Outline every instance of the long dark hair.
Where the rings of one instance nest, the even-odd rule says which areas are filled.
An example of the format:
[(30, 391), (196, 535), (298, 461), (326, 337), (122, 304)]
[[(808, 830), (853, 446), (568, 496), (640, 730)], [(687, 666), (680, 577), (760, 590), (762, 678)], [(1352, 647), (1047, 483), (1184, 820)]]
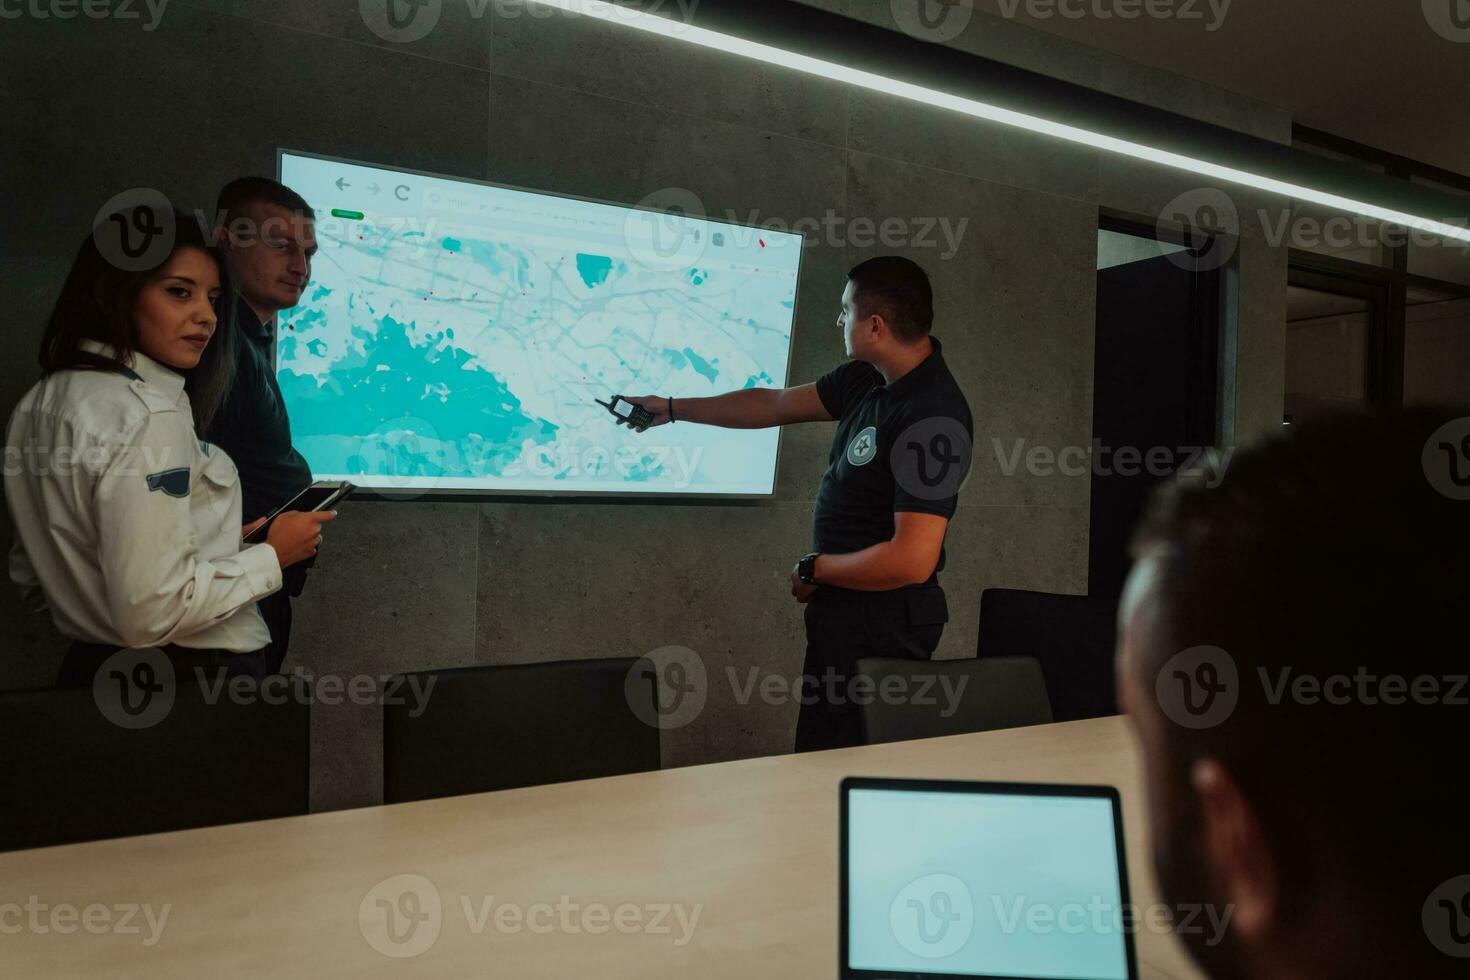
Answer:
[[(215, 331), (197, 366), (185, 373), (196, 432), (204, 434), (231, 389), (237, 360), (236, 293), (224, 258), (190, 213), (175, 209), (160, 215), (146, 205), (106, 217), (82, 243), (46, 326), (38, 359), (44, 376), (68, 369), (88, 369), (81, 356), (81, 342), (88, 339), (109, 345), (123, 365), (137, 348), (139, 336), (135, 315), (136, 303), (145, 285), (181, 248), (197, 248), (211, 257), (219, 270), (220, 292), (215, 305), (217, 320)], [(173, 246), (154, 262), (146, 253), (139, 261), (115, 261), (104, 255), (98, 238), (112, 251), (105, 226), (166, 229), (172, 219)]]

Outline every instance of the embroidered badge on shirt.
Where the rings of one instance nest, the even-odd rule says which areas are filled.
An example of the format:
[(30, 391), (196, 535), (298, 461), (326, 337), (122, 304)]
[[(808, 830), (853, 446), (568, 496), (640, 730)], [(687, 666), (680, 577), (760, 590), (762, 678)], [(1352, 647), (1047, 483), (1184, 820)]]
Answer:
[(184, 467), (159, 472), (146, 477), (148, 487), (151, 492), (160, 490), (170, 496), (181, 498), (189, 496), (190, 487), (190, 468)]
[(871, 425), (861, 430), (850, 443), (846, 451), (846, 456), (849, 463), (854, 466), (861, 466), (869, 462), (876, 455), (877, 445), (876, 428)]

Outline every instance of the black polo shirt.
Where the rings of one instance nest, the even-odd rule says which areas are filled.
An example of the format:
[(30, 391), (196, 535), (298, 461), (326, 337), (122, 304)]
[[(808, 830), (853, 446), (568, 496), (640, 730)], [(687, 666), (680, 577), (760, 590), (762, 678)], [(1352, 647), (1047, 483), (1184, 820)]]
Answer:
[[(888, 386), (878, 370), (866, 362), (850, 361), (818, 380), (817, 392), (828, 413), (840, 420), (815, 502), (813, 550), (826, 554), (852, 553), (894, 538), (895, 512), (921, 512), (952, 518), (958, 502), (958, 489), (969, 469), (974, 426), (968, 402), (943, 360), (940, 342), (932, 337), (934, 351), (921, 363)], [(936, 572), (945, 566), (942, 548)]]
[(237, 348), (238, 362), (233, 386), (210, 427), (206, 438), (223, 449), (236, 465), (242, 479), (244, 519), (249, 522), (272, 513), (313, 482), (313, 474), (305, 459), (293, 447), (289, 419), (274, 372), (272, 331), (262, 323), (248, 305), (241, 302), (237, 312), (241, 336)]

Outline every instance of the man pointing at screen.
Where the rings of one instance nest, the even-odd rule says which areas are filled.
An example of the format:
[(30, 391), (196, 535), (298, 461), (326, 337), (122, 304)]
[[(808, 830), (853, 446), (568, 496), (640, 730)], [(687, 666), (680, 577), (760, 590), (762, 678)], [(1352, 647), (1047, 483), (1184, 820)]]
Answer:
[(805, 609), (807, 644), (795, 750), (802, 752), (860, 744), (861, 730), (850, 681), (860, 657), (894, 657), (927, 660), (935, 650), (949, 615), (937, 574), (944, 566), (944, 538), (970, 464), (973, 426), (968, 402), (945, 364), (939, 341), (930, 335), (933, 317), (932, 288), (922, 268), (906, 258), (890, 256), (867, 260), (850, 271), (838, 319), (849, 361), (813, 383), (785, 389), (749, 388), (705, 398), (629, 397), (655, 416), (651, 425), (684, 422), (735, 428), (761, 428), (800, 422), (840, 421), (814, 506), (813, 551), (799, 560), (791, 573), (791, 591)]

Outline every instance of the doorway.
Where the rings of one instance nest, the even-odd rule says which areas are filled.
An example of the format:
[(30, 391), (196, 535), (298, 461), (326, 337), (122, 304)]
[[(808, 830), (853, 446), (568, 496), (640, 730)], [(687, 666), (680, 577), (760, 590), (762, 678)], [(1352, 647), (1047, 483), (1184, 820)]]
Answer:
[(1222, 267), (1215, 238), (1196, 248), (1160, 237), (1156, 228), (1107, 219), (1100, 226), (1095, 347), (1089, 557), (1089, 595), (1114, 599), (1120, 594), (1128, 569), (1127, 543), (1154, 485), (1198, 458), (1199, 451), (1216, 444)]

